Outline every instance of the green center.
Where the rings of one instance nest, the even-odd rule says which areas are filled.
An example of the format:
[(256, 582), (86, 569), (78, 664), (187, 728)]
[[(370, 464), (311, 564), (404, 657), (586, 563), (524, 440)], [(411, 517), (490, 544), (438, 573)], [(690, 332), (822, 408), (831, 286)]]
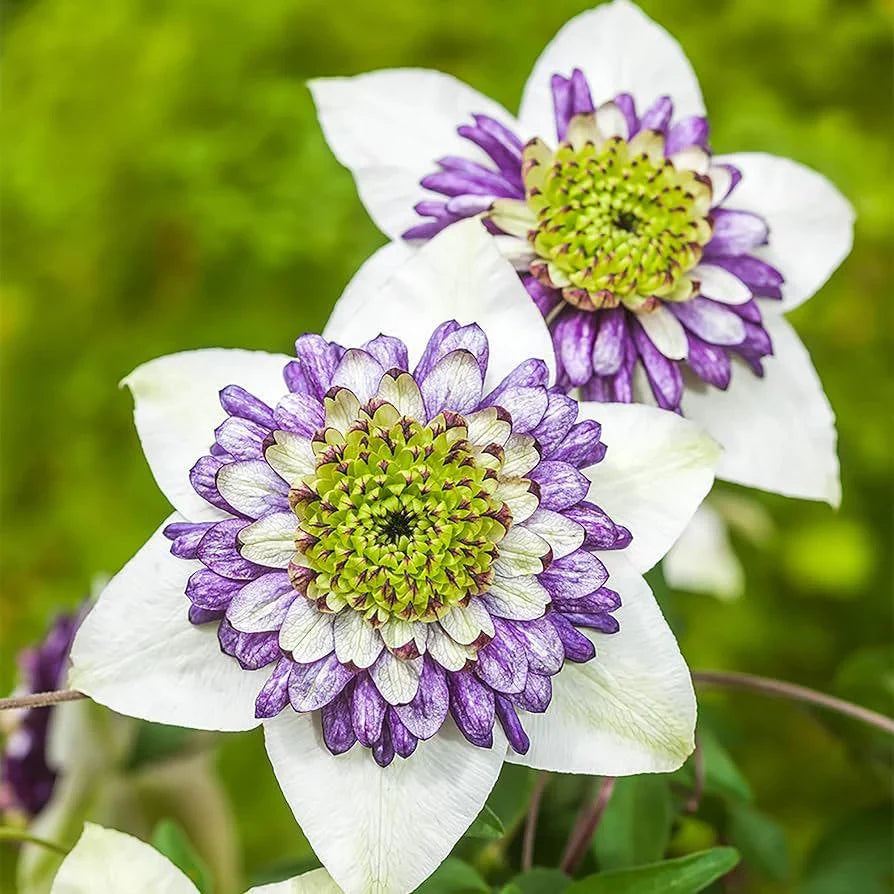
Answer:
[(591, 309), (614, 306), (622, 302), (636, 308), (650, 295), (680, 301), (689, 297), (688, 289), (681, 289), (683, 276), (700, 261), (703, 246), (712, 236), (707, 217), (711, 189), (691, 170), (680, 169), (664, 157), (661, 137), (652, 134), (629, 143), (617, 137), (597, 142), (562, 143), (554, 153), (544, 152), (543, 143), (527, 146), (524, 173), (527, 205), (538, 223), (527, 235), (541, 262), (531, 269), (563, 288), (566, 299), (577, 306)]
[(505, 528), (496, 516), (506, 517), (505, 505), (492, 497), (498, 485), (495, 473), (479, 463), (469, 442), (464, 419), (454, 414), (440, 415), (427, 424), (402, 416), (389, 404), (383, 404), (372, 415), (364, 414), (343, 433), (331, 428), (324, 430), (324, 441), (315, 442), (317, 467), (292, 500), (304, 539), (313, 544), (303, 550), (306, 563), (316, 574), (313, 591), (334, 611), (346, 604), (379, 624), (393, 617), (414, 621), (434, 621), (462, 600), (485, 591)]

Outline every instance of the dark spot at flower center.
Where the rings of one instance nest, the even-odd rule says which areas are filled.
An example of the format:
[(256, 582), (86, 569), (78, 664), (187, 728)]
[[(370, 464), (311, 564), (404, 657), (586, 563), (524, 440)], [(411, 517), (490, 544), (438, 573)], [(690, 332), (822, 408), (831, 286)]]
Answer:
[(403, 510), (389, 514), (386, 518), (382, 529), (385, 536), (392, 542), (396, 542), (402, 537), (410, 537), (413, 532), (413, 524), (414, 520), (410, 514)]
[(630, 233), (636, 232), (639, 221), (636, 215), (631, 212), (622, 212), (614, 219), (613, 223), (616, 228)]

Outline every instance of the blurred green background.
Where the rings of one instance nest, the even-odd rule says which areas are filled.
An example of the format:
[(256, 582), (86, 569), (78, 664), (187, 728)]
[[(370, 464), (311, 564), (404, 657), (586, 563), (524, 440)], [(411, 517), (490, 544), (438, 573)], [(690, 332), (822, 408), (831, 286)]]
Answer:
[[(447, 70), (515, 109), (527, 74), (541, 47), (567, 18), (590, 5), (580, 0), (518, 3), (507, 0), (453, 0), (449, 4), (312, 0), (21, 0), (3, 3), (2, 388), (2, 598), (0, 602), (0, 689), (13, 687), (15, 650), (40, 635), (53, 611), (80, 602), (96, 573), (116, 571), (169, 511), (140, 455), (128, 396), (115, 385), (134, 366), (159, 354), (203, 346), (239, 346), (287, 352), (298, 333), (320, 328), (353, 269), (383, 241), (356, 198), (351, 179), (325, 147), (304, 82), (310, 76), (410, 65)], [(891, 425), (892, 288), (891, 42), (889, 8), (856, 0), (646, 0), (644, 8), (679, 37), (703, 83), (716, 151), (759, 149), (795, 158), (830, 176), (858, 208), (854, 253), (819, 295), (792, 316), (815, 361), (839, 421), (844, 501), (838, 514), (824, 505), (762, 497), (776, 528), (764, 548), (736, 540), (747, 571), (747, 593), (733, 604), (656, 587), (692, 667), (741, 669), (799, 681), (887, 712), (892, 705)], [(753, 695), (710, 693), (701, 700), (704, 725), (751, 783), (756, 810), (709, 798), (697, 815), (677, 815), (667, 853), (676, 854), (728, 839), (753, 852), (727, 885), (730, 890), (828, 892), (890, 890), (890, 749), (882, 737), (854, 723)], [(263, 760), (260, 737), (228, 736), (220, 759), (240, 832), (245, 872), (255, 878), (278, 862), (311, 858)], [(554, 866), (586, 784), (566, 778), (548, 788), (538, 862)], [(505, 860), (517, 861), (517, 841), (462, 846), (496, 881), (508, 875)], [(510, 797), (526, 781), (519, 777), (504, 783)]]

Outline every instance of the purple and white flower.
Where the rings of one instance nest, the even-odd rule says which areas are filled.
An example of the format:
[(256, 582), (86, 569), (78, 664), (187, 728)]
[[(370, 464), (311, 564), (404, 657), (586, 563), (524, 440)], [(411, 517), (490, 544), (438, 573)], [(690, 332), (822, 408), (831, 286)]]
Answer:
[[(49, 894), (85, 894), (135, 892), (150, 894), (199, 894), (196, 885), (177, 867), (150, 845), (131, 835), (87, 822), (77, 843), (62, 862)], [(324, 869), (317, 869), (281, 882), (251, 888), (246, 894), (339, 894), (339, 890)]]
[(336, 157), (353, 171), (361, 198), (375, 222), (393, 239), (423, 240), (467, 217), (480, 217), (518, 273), (550, 326), (559, 368), (557, 381), (566, 391), (577, 387), (588, 400), (653, 403), (699, 421), (725, 447), (719, 477), (776, 492), (838, 504), (840, 491), (834, 418), (808, 354), (782, 313), (800, 305), (820, 287), (851, 250), (853, 214), (850, 205), (824, 177), (798, 163), (761, 153), (713, 154), (708, 141), (709, 127), (697, 79), (676, 40), (626, 0), (615, 0), (569, 20), (540, 56), (526, 85), (517, 119), (490, 99), (444, 73), (417, 69), (384, 70), (351, 78), (325, 78), (310, 82), (321, 124)]
[(176, 511), (110, 584), (76, 636), (70, 684), (115, 710), (161, 722), (218, 730), (245, 730), (264, 723), (268, 752), (286, 799), (321, 860), (345, 891), (409, 891), (434, 870), (481, 809), (505, 759), (553, 771), (619, 775), (672, 770), (692, 749), (696, 704), (687, 668), (642, 575), (676, 540), (711, 485), (719, 448), (697, 425), (652, 407), (579, 403), (554, 387), (549, 335), (518, 279), (477, 221), (453, 226), (399, 265), (400, 248), (387, 247), (356, 274), (324, 334), (299, 337), (295, 357), (215, 348), (164, 357), (139, 367), (125, 381), (134, 393), (136, 426), (154, 476)]

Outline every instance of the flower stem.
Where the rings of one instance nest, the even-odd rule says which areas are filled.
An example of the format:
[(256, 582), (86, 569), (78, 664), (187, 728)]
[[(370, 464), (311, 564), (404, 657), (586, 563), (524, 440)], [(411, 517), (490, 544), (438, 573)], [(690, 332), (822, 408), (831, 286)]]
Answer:
[(583, 811), (570, 836), (559, 868), (566, 873), (572, 875), (585, 855), (593, 836), (612, 795), (616, 779), (607, 776), (602, 778), (597, 796), (591, 806)]
[(533, 866), (534, 847), (539, 814), (543, 793), (549, 779), (547, 772), (541, 771), (538, 776), (533, 789), (527, 815), (523, 838), (521, 866), (523, 872), (528, 872)]
[(695, 745), (695, 749), (693, 753), (694, 785), (689, 799), (686, 804), (686, 811), (695, 813), (699, 807), (703, 793), (705, 780), (705, 768), (703, 751), (696, 735)]
[(4, 841), (18, 843), (28, 843), (37, 845), (62, 855), (67, 855), (68, 850), (60, 845), (42, 838), (32, 835), (24, 830), (8, 827), (0, 827), (0, 842)]
[(713, 671), (693, 671), (692, 676), (695, 683), (723, 688), (748, 690), (782, 698), (786, 698), (810, 704), (854, 718), (894, 736), (894, 720), (879, 713), (841, 699), (802, 686), (771, 678), (737, 672)]
[(86, 698), (84, 694), (75, 690), (59, 690), (5, 698), (0, 699), (0, 710), (40, 707)]

